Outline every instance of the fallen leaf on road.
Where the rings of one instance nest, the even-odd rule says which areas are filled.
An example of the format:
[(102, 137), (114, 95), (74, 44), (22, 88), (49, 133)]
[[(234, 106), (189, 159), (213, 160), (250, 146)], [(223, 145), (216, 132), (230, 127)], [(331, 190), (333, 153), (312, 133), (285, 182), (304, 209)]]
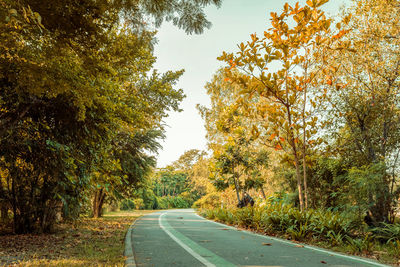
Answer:
[(183, 219), (183, 217), (178, 217), (178, 219)]
[(301, 248), (305, 246), (301, 245), (297, 245), (294, 247), (298, 247)]
[(206, 243), (211, 242), (211, 240), (202, 240), (198, 242)]
[(321, 261), (321, 263), (326, 264), (328, 263), (325, 261)]
[(221, 228), (223, 229), (219, 229), (222, 230), (230, 230), (227, 228)]
[(263, 246), (271, 246), (273, 244), (269, 243), (262, 243)]

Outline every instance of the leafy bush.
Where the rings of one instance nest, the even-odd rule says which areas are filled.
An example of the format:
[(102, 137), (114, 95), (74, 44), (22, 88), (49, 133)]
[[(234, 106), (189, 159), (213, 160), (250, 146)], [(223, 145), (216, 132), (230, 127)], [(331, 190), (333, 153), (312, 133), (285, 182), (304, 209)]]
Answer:
[(349, 237), (346, 238), (346, 240), (350, 249), (353, 253), (368, 253), (372, 251), (373, 244), (373, 236), (369, 234), (368, 234), (363, 237), (365, 238), (356, 238), (356, 239)]
[(379, 240), (387, 242), (393, 242), (400, 241), (400, 224), (392, 224), (382, 223), (380, 227), (375, 228), (371, 229), (371, 233), (373, 233)]
[(120, 210), (131, 210), (136, 208), (134, 201), (131, 199), (123, 199), (120, 203)]
[(221, 200), (220, 195), (216, 192), (212, 193), (210, 193), (204, 196), (198, 200), (193, 204), (193, 207), (196, 208), (211, 209), (214, 207), (216, 207), (220, 206)]
[(156, 204), (154, 208), (155, 209), (161, 209), (180, 208), (190, 208), (191, 206), (191, 202), (181, 196), (165, 196), (163, 197), (156, 197)]
[(312, 238), (322, 240), (329, 241), (335, 244), (342, 244), (346, 238), (352, 235), (355, 230), (360, 227), (351, 217), (346, 214), (335, 212), (328, 210), (309, 210), (302, 212), (297, 208), (289, 204), (286, 204), (281, 201), (268, 201), (258, 206), (250, 207), (246, 207), (241, 209), (233, 208), (203, 209), (202, 214), (206, 217), (230, 224), (253, 229), (267, 233), (277, 233), (299, 241), (306, 240)]
[(138, 198), (134, 199), (125, 199), (120, 202), (120, 210), (131, 210), (135, 209), (137, 210), (141, 209), (145, 209), (145, 204), (143, 200), (144, 199)]

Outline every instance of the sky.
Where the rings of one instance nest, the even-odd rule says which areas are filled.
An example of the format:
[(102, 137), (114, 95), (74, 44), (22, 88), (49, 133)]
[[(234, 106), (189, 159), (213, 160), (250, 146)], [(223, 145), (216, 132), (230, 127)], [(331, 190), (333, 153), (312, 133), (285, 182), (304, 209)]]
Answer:
[[(184, 69), (185, 72), (176, 86), (184, 90), (186, 97), (181, 104), (182, 112), (170, 112), (168, 117), (164, 120), (166, 125), (166, 139), (160, 143), (163, 147), (157, 157), (157, 167), (164, 167), (176, 160), (186, 151), (192, 149), (207, 150), (206, 133), (203, 122), (196, 108), (197, 103), (207, 106), (211, 103), (204, 87), (212, 78), (214, 73), (220, 68), (225, 66), (223, 62), (219, 62), (217, 58), (223, 51), (234, 52), (238, 50), (237, 45), (250, 39), (250, 34), (255, 33), (260, 35), (270, 27), (269, 20), (271, 12), (281, 12), (285, 1), (292, 5), (297, 1), (263, 0), (224, 0), (220, 8), (213, 6), (206, 7), (205, 12), (208, 19), (212, 22), (213, 26), (200, 35), (188, 35), (183, 31), (168, 23), (164, 23), (158, 30), (157, 36), (158, 42), (155, 48), (155, 54), (158, 59), (154, 67), (162, 72)], [(329, 14), (334, 15), (338, 13), (340, 7), (350, 0), (331, 0), (322, 8)], [(299, 1), (303, 6), (306, 1)]]

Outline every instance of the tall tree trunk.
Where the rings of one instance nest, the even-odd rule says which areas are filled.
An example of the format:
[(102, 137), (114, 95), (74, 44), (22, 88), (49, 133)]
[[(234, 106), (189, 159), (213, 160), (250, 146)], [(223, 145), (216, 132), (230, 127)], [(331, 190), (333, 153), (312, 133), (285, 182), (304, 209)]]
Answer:
[[(304, 206), (306, 210), (308, 207), (308, 196), (307, 179), (306, 160), (306, 123), (305, 119), (306, 111), (307, 89), (306, 86), (305, 88), (304, 86), (304, 93), (303, 108), (302, 112), (303, 132), (303, 144), (302, 148), (303, 170), (303, 175), (304, 195)], [(306, 79), (307, 77), (307, 68), (306, 70)]]
[(94, 218), (98, 218), (102, 216), (102, 207), (104, 203), (105, 195), (103, 188), (99, 188), (95, 193), (95, 195), (93, 201), (93, 216)]

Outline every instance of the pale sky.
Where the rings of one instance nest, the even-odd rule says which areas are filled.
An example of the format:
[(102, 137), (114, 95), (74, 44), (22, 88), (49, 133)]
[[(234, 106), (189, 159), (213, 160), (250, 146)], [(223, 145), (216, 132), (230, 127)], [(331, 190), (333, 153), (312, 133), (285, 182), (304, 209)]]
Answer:
[[(226, 65), (216, 59), (224, 52), (236, 52), (238, 43), (250, 41), (250, 34), (255, 33), (260, 35), (270, 27), (269, 20), (271, 12), (281, 12), (284, 3), (295, 4), (296, 1), (262, 0), (224, 0), (222, 6), (218, 8), (211, 6), (205, 9), (208, 18), (213, 24), (212, 28), (199, 35), (188, 35), (183, 31), (168, 23), (164, 23), (157, 33), (158, 43), (155, 48), (156, 61), (155, 68), (161, 71), (185, 69), (185, 73), (180, 79), (177, 87), (182, 88), (187, 96), (181, 104), (182, 112), (171, 112), (169, 117), (164, 120), (167, 125), (166, 138), (162, 143), (163, 149), (159, 151), (157, 167), (164, 167), (179, 158), (186, 150), (193, 149), (207, 150), (206, 134), (203, 121), (196, 108), (196, 104), (209, 105), (209, 98), (204, 87), (206, 83), (212, 79), (214, 73), (221, 67)], [(328, 14), (337, 14), (344, 2), (349, 4), (350, 0), (332, 0), (323, 7)], [(299, 3), (304, 4), (304, 0)]]

